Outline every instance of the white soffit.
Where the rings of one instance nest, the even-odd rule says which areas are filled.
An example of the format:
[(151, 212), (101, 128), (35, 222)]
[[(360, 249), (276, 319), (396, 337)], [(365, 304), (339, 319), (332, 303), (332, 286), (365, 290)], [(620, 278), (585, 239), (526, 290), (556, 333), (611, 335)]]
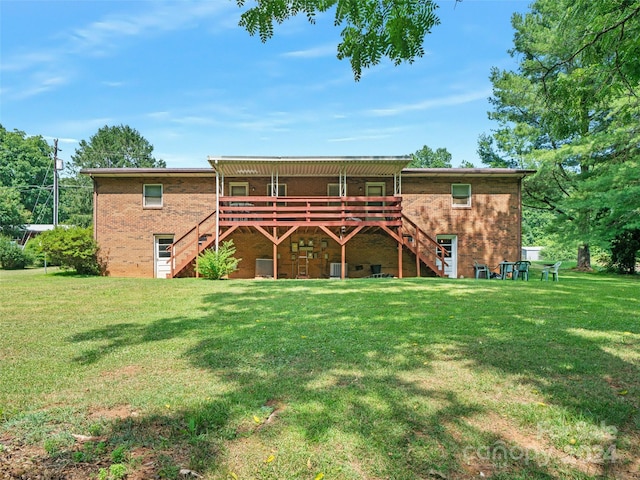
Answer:
[(392, 176), (401, 172), (412, 159), (408, 155), (398, 157), (209, 157), (209, 162), (214, 169), (228, 177), (262, 177), (277, 174), (281, 176), (307, 176), (311, 177), (332, 176), (337, 176), (344, 172), (348, 176)]

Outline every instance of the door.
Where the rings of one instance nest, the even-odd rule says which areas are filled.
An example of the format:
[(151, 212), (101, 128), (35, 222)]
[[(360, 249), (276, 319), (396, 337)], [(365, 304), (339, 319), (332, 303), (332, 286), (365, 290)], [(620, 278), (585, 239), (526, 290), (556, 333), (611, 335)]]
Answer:
[[(457, 235), (437, 235), (436, 239), (438, 244), (442, 246), (447, 252), (447, 256), (445, 256), (445, 260), (446, 264), (444, 270), (445, 276), (452, 278), (457, 278)], [(435, 264), (440, 268), (441, 266), (441, 262), (438, 258)]]
[(173, 243), (174, 235), (154, 235), (154, 266), (155, 264), (154, 272), (156, 278), (167, 278), (171, 273), (171, 252), (166, 248)]
[[(385, 182), (367, 182), (365, 186), (366, 196), (371, 197), (385, 197)], [(376, 212), (374, 217), (368, 217), (367, 220), (373, 221), (377, 221), (384, 220), (381, 213)], [(366, 203), (369, 206), (383, 206), (385, 202), (379, 201), (371, 201)]]

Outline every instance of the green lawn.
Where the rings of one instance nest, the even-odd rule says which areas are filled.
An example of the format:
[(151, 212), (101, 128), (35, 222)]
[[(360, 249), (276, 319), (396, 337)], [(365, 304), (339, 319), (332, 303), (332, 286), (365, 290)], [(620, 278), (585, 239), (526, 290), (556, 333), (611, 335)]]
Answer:
[(9, 469), (29, 455), (31, 468), (49, 469), (75, 479), (87, 474), (94, 478), (180, 478), (179, 469), (188, 469), (210, 479), (439, 479), (495, 478), (499, 479), (640, 478), (640, 279), (560, 270), (560, 282), (542, 282), (534, 270), (530, 281), (409, 279), (230, 281), (88, 278), (40, 271), (0, 272), (0, 464)]

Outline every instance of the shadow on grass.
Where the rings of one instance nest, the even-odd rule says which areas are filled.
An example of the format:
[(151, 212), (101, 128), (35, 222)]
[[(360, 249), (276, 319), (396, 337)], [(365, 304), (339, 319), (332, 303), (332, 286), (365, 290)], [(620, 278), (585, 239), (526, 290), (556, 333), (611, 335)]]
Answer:
[[(605, 277), (600, 286), (574, 281), (568, 275), (560, 284), (491, 282), (469, 289), (464, 283), (411, 281), (378, 283), (355, 281), (323, 285), (291, 281), (286, 290), (274, 289), (270, 282), (256, 282), (232, 296), (224, 292), (204, 296), (202, 312), (194, 318), (166, 318), (147, 324), (124, 323), (71, 336), (70, 342), (102, 341), (103, 346), (86, 351), (74, 361), (92, 364), (115, 350), (151, 342), (160, 342), (189, 333), (198, 340), (182, 354), (195, 367), (208, 371), (230, 388), (190, 410), (116, 422), (112, 433), (188, 459), (190, 467), (223, 479), (234, 468), (245, 469), (257, 478), (313, 478), (319, 470), (333, 478), (473, 478), (482, 470), (499, 478), (591, 478), (588, 472), (552, 462), (540, 455), (501, 458), (493, 454), (467, 459), (464, 454), (505, 443), (525, 451), (529, 446), (513, 444), (515, 440), (467, 422), (472, 417), (491, 413), (497, 404), (482, 402), (491, 396), (491, 386), (474, 398), (475, 383), (454, 373), (450, 379), (435, 371), (448, 362), (466, 366), (472, 378), (501, 380), (535, 389), (566, 421), (613, 425), (623, 436), (637, 416), (640, 370), (633, 360), (638, 345), (626, 339), (626, 332), (639, 334), (637, 286)], [(534, 429), (536, 422), (557, 421), (545, 414), (535, 414), (535, 405), (516, 403), (516, 418), (531, 417), (521, 428)], [(271, 448), (279, 451), (283, 459), (273, 463), (264, 461)], [(295, 451), (290, 461), (284, 451)]]

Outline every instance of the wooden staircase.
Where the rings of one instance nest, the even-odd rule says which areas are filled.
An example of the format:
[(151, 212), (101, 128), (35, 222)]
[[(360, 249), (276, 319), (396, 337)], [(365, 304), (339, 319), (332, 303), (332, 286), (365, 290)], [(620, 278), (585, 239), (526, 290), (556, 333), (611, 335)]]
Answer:
[(447, 265), (445, 258), (448, 253), (437, 241), (423, 230), (412, 220), (403, 213), (402, 215), (403, 227), (402, 243), (405, 248), (415, 255), (416, 261), (416, 267), (419, 277), (420, 267), (420, 263), (424, 264), (434, 272), (438, 277), (445, 277), (445, 266)]
[(216, 216), (216, 212), (214, 211), (184, 234), (173, 242), (171, 246), (171, 271), (170, 278), (174, 278), (183, 275), (192, 268), (195, 269), (195, 261), (199, 254), (206, 249), (211, 247), (215, 242)]
[[(214, 211), (177, 239), (171, 246), (171, 278), (182, 276), (195, 269), (195, 262), (199, 254), (215, 244), (216, 218), (216, 212)], [(446, 265), (445, 257), (448, 253), (438, 244), (436, 240), (419, 227), (416, 223), (403, 213), (402, 218), (402, 245), (415, 256), (418, 275), (420, 271), (420, 264), (424, 264), (438, 276), (445, 277), (444, 269)], [(219, 234), (219, 242), (230, 235), (238, 226), (227, 229)], [(306, 265), (303, 271), (299, 271), (298, 275), (304, 278), (307, 274)]]

